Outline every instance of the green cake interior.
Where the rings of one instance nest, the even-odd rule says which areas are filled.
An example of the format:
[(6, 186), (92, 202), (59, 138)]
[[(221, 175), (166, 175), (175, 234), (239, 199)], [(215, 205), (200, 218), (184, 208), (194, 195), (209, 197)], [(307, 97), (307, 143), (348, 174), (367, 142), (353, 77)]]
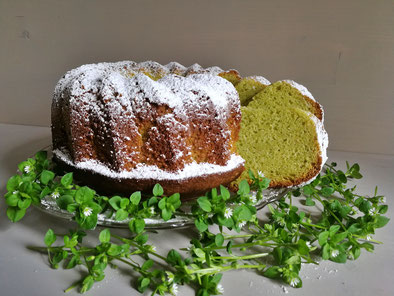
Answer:
[(267, 86), (253, 78), (254, 77), (244, 77), (239, 83), (235, 85), (235, 87), (239, 95), (240, 101), (242, 106), (247, 106), (253, 97), (254, 96), (265, 88), (267, 87)]
[(268, 86), (262, 91), (255, 95), (252, 99), (248, 106), (252, 108), (265, 108), (265, 105), (275, 103), (288, 108), (298, 108), (310, 112), (319, 118), (319, 110), (316, 109), (315, 102), (310, 99), (306, 99), (301, 93), (300, 91), (293, 87), (289, 84), (283, 81), (279, 81)]
[(301, 182), (305, 178), (318, 162), (319, 149), (314, 121), (304, 112), (298, 109), (290, 108), (273, 104), (269, 104), (262, 108), (242, 107), (242, 119), (240, 135), (237, 147), (239, 153), (246, 161), (245, 167), (246, 169), (241, 178), (247, 177), (249, 168), (254, 172), (262, 171), (265, 176), (271, 179), (270, 187), (287, 186)]

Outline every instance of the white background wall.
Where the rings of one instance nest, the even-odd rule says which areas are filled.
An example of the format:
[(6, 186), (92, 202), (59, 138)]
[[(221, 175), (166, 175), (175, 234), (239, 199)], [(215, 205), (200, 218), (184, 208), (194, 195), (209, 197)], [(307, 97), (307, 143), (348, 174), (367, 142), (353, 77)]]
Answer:
[(350, 151), (394, 154), (394, 1), (370, 0), (325, 1), (311, 0), (262, 1), (204, 0), (195, 1), (179, 0), (156, 1), (150, 0), (109, 1), (105, 0), (33, 0), (0, 0), (0, 122), (49, 126), (52, 92), (57, 81), (66, 71), (82, 64), (105, 61), (133, 60), (137, 61), (154, 60), (163, 63), (175, 60), (187, 65), (197, 62), (204, 66), (217, 65), (223, 68), (236, 68), (245, 76), (256, 74), (265, 76), (272, 81), (289, 78), (307, 86), (326, 110), (326, 125), (330, 138), (330, 149)]

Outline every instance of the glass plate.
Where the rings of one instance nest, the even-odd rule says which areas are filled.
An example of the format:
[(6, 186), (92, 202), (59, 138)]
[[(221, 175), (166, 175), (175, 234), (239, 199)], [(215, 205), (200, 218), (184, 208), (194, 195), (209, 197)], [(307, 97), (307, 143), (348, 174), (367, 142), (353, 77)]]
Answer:
[[(191, 207), (194, 201), (187, 201), (182, 204), (181, 209), (184, 213), (184, 215), (179, 215), (165, 222), (160, 216), (143, 219), (145, 220), (145, 228), (150, 229), (162, 229), (186, 227), (195, 224), (190, 214)], [(40, 204), (35, 206), (40, 210), (53, 216), (71, 221), (74, 215), (65, 210), (60, 209), (54, 198), (50, 196), (47, 196), (42, 199)], [(255, 204), (256, 209), (260, 210), (268, 204), (278, 200), (284, 196), (290, 189), (285, 188), (279, 189), (268, 189), (263, 191), (263, 199)], [(107, 217), (105, 212), (98, 215), (98, 225), (107, 227), (128, 228), (128, 224), (131, 218), (128, 218), (122, 221), (118, 221)], [(52, 157), (52, 150), (50, 145), (42, 149), (48, 152), (48, 157)]]

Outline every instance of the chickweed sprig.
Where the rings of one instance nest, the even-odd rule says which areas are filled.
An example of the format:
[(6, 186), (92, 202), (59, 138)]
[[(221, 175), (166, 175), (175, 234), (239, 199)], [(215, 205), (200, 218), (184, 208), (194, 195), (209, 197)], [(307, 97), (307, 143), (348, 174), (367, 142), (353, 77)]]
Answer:
[[(349, 186), (348, 181), (362, 179), (359, 164), (347, 165), (346, 171), (337, 170), (335, 162), (325, 166), (325, 171), (310, 184), (290, 192), (278, 201), (268, 204), (269, 221), (261, 221), (256, 215), (255, 204), (263, 199), (263, 191), (268, 188), (270, 181), (259, 172), (249, 172), (250, 182), (241, 181), (237, 193), (231, 193), (224, 185), (213, 189), (197, 199), (191, 207), (191, 217), (200, 235), (192, 239), (188, 247), (170, 250), (166, 255), (161, 255), (149, 241), (144, 219), (159, 215), (165, 222), (176, 216), (183, 216), (180, 195), (176, 194), (166, 197), (160, 184), (155, 185), (151, 196), (143, 196), (138, 191), (128, 197), (120, 196), (101, 196), (89, 187), (74, 184), (72, 172), (60, 177), (51, 170), (51, 164), (45, 152), (38, 152), (35, 157), (19, 164), (19, 173), (9, 179), (5, 199), (8, 206), (7, 215), (11, 221), (16, 222), (22, 219), (31, 204), (38, 204), (45, 196), (54, 199), (59, 207), (73, 214), (79, 228), (64, 234), (55, 234), (50, 228), (44, 238), (45, 247), (28, 247), (34, 250), (47, 253), (50, 265), (54, 268), (62, 267), (69, 269), (81, 266), (86, 269), (87, 275), (64, 291), (78, 287), (81, 293), (88, 291), (94, 283), (104, 279), (106, 267), (116, 268), (120, 264), (126, 265), (139, 274), (135, 286), (141, 293), (149, 289), (153, 295), (177, 294), (179, 285), (189, 284), (196, 288), (197, 295), (202, 296), (223, 294), (224, 290), (220, 283), (223, 272), (230, 270), (251, 269), (264, 276), (279, 279), (295, 288), (303, 287), (300, 272), (303, 263), (319, 264), (313, 259), (318, 255), (323, 259), (339, 263), (357, 259), (363, 249), (372, 252), (375, 244), (381, 243), (372, 238), (376, 229), (385, 226), (390, 220), (384, 216), (388, 209), (383, 196), (378, 195), (376, 187), (373, 196), (364, 196), (356, 193), (356, 186)], [(84, 230), (95, 229), (99, 213), (118, 221), (129, 219), (129, 234), (124, 236), (115, 235), (107, 229), (101, 231), (98, 238), (99, 244), (89, 247), (83, 244)], [(301, 202), (303, 208), (296, 207), (294, 198)]]

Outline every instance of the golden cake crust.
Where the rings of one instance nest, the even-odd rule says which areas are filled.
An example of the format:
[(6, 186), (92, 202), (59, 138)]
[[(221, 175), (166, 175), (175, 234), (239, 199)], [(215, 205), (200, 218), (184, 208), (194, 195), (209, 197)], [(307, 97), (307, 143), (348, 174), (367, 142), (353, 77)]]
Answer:
[[(113, 192), (130, 193), (137, 190), (148, 191), (158, 182), (165, 188), (165, 193), (176, 192), (187, 194), (203, 191), (230, 182), (239, 175), (243, 168), (243, 160), (236, 153), (236, 144), (240, 127), (241, 114), (238, 95), (233, 85), (217, 75), (224, 71), (216, 66), (205, 69), (196, 64), (188, 68), (176, 63), (171, 63), (165, 66), (152, 62), (121, 62), (85, 65), (66, 73), (56, 86), (52, 109), (52, 132), (54, 159), (60, 166), (76, 172), (85, 183), (102, 189), (111, 188)], [(137, 175), (141, 170), (153, 175)], [(183, 173), (179, 178), (175, 177), (178, 171)], [(236, 161), (228, 165), (231, 159)], [(172, 179), (166, 179), (170, 173)]]

